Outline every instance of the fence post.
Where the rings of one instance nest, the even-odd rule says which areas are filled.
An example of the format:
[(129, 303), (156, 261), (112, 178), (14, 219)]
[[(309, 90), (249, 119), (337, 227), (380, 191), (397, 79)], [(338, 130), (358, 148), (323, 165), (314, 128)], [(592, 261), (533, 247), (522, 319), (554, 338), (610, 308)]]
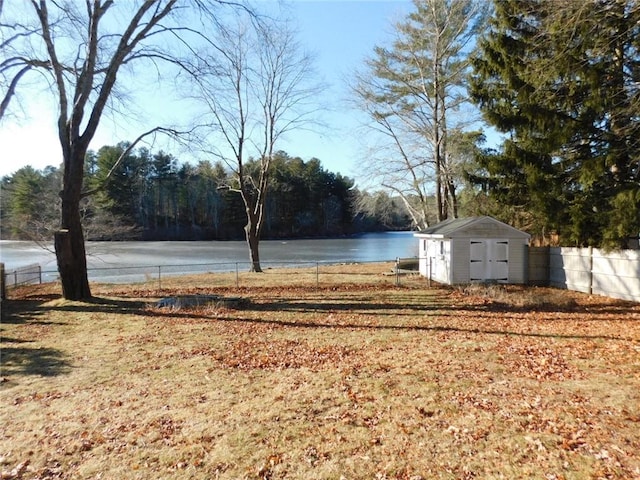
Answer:
[(395, 279), (395, 281), (396, 286), (399, 286), (399, 274), (400, 262), (400, 258), (398, 257), (396, 257)]
[(239, 288), (239, 269), (238, 262), (235, 263), (236, 271), (236, 288)]
[(429, 257), (428, 272), (428, 288), (431, 288), (431, 284), (432, 268), (432, 257)]
[(4, 300), (6, 298), (5, 277), (5, 265), (4, 263), (0, 263), (0, 300)]
[(593, 247), (589, 245), (588, 249), (589, 261), (589, 294), (592, 295), (593, 293)]
[(161, 283), (161, 265), (159, 265), (158, 268), (158, 289), (159, 291), (162, 290)]
[(41, 265), (38, 265), (39, 282), (39, 284), (42, 284), (42, 269)]

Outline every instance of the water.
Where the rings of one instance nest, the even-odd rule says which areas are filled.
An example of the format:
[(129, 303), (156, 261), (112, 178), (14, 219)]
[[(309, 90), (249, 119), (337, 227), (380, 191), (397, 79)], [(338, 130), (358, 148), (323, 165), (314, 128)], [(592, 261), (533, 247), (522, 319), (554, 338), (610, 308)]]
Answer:
[[(158, 275), (159, 266), (164, 274), (204, 271), (232, 271), (238, 268), (245, 270), (249, 267), (248, 247), (244, 241), (200, 241), (196, 242), (86, 242), (89, 280), (120, 282), (138, 281), (146, 277)], [(306, 239), (282, 241), (266, 240), (259, 242), (262, 268), (281, 266), (300, 266), (304, 264), (390, 261), (398, 257), (416, 257), (418, 253), (418, 240), (414, 238), (412, 232), (386, 232), (336, 239)], [(33, 242), (2, 240), (0, 244), (0, 260), (8, 271), (24, 265), (39, 264), (43, 271), (43, 281), (53, 281), (57, 276), (57, 267), (52, 245), (40, 245)]]

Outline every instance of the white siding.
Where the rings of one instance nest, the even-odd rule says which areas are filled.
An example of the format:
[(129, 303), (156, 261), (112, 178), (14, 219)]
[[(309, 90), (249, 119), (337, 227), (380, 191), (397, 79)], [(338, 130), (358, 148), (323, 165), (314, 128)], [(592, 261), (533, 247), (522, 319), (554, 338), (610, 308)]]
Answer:
[(449, 253), (450, 249), (448, 240), (420, 238), (419, 252), (419, 265), (420, 273), (424, 276), (430, 276), (431, 279), (443, 283), (449, 283)]
[(420, 274), (426, 277), (430, 276), (429, 269), (433, 267), (433, 257), (435, 256), (436, 248), (436, 241), (432, 239), (428, 239), (423, 237), (419, 239), (419, 268)]
[(446, 284), (451, 284), (451, 242), (447, 238), (442, 240), (432, 240), (430, 247), (433, 251), (430, 255), (432, 268), (433, 270), (431, 278), (435, 281)]
[(428, 272), (427, 244), (428, 240), (424, 238), (419, 237), (418, 239), (419, 243), (418, 254), (419, 267), (419, 271), (421, 275), (427, 277), (429, 273)]
[(459, 238), (455, 239), (452, 239), (452, 275), (451, 284), (457, 284), (468, 283), (470, 278), (470, 257), (469, 240), (465, 238)]

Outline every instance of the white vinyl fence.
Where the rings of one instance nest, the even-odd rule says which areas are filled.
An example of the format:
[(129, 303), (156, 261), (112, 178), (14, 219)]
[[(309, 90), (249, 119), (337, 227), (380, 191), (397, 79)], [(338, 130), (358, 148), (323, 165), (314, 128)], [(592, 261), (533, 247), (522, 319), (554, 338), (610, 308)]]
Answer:
[(593, 248), (577, 248), (555, 247), (549, 249), (549, 282), (550, 286), (622, 299), (640, 302), (640, 250), (624, 250), (608, 252)]

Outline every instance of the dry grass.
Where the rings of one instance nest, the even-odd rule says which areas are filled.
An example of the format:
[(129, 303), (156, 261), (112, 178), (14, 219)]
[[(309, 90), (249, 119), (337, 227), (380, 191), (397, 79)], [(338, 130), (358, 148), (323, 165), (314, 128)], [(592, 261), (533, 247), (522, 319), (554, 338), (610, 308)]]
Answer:
[[(2, 308), (2, 391), (0, 395), (0, 469), (4, 478), (45, 479), (261, 478), (408, 479), (533, 478), (537, 479), (640, 478), (640, 305), (548, 289), (503, 288), (495, 292), (426, 289), (424, 281), (411, 276), (396, 287), (388, 265), (339, 266), (316, 287), (313, 271), (247, 275), (241, 288), (232, 287), (235, 276), (212, 275), (163, 281), (164, 292), (156, 292), (153, 285), (92, 287), (97, 298), (90, 302), (64, 302), (46, 288), (20, 290)], [(194, 293), (240, 297), (246, 300), (240, 309), (205, 307), (177, 310), (155, 308), (154, 301), (163, 296)]]
[[(394, 263), (390, 262), (384, 263), (348, 263), (336, 265), (327, 265), (321, 264), (304, 268), (291, 268), (281, 269), (267, 268), (261, 273), (253, 273), (244, 271), (225, 273), (220, 273), (213, 275), (183, 275), (176, 277), (162, 277), (160, 287), (169, 288), (190, 287), (196, 284), (200, 285), (205, 282), (208, 287), (266, 287), (289, 286), (330, 287), (345, 284), (382, 284), (411, 283), (418, 278), (418, 274), (402, 274), (397, 277), (393, 274)], [(151, 289), (158, 287), (158, 279), (150, 279), (143, 285)]]

